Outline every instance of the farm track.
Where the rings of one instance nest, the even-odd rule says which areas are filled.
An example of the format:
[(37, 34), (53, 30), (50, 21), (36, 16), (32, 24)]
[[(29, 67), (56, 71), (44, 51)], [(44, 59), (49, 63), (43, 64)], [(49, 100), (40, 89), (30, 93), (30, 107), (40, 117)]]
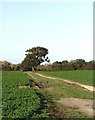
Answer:
[(75, 84), (75, 86), (79, 86), (84, 88), (92, 92), (94, 91), (95, 93), (95, 87), (87, 85), (82, 84), (68, 80), (63, 79), (59, 78), (52, 77), (46, 76), (38, 73), (34, 73), (42, 77), (51, 79), (55, 79), (60, 80), (66, 83), (74, 86)]
[[(59, 100), (55, 100), (55, 102), (60, 103), (62, 105), (64, 106), (62, 107), (66, 106), (75, 107), (75, 111), (77, 111), (85, 114), (86, 115), (91, 116), (89, 117), (93, 117), (94, 112), (93, 108), (94, 104), (93, 106), (94, 100), (84, 99), (79, 98), (75, 98), (71, 97), (72, 98), (60, 98)], [(34, 73), (37, 75), (44, 78), (52, 79), (56, 80), (60, 80), (70, 85), (76, 86), (80, 86), (92, 92), (93, 90), (93, 86), (84, 85), (76, 82), (73, 82), (68, 80), (52, 77), (46, 76), (38, 73)], [(36, 79), (38, 78), (34, 77), (35, 76), (30, 74), (32, 73), (26, 72), (28, 75), (35, 79)], [(95, 91), (95, 88), (94, 89)]]

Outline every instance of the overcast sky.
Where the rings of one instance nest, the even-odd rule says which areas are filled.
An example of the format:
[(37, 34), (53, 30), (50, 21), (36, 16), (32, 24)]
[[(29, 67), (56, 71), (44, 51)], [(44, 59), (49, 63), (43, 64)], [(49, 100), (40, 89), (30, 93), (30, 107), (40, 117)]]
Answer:
[(51, 61), (51, 63), (55, 61), (59, 61), (68, 60), (68, 61), (81, 58), (82, 59), (86, 59), (84, 60), (89, 61), (93, 59), (93, 2), (61, 2), (55, 2), (49, 3), (48, 1), (47, 3), (41, 2), (30, 2), (32, 3), (26, 2), (28, 3), (22, 2), (14, 3), (8, 2), (10, 3), (0, 3), (0, 11), (1, 9), (0, 16), (0, 25), (2, 29), (2, 30), (0, 28), (0, 33), (2, 32), (2, 34), (0, 44), (0, 60), (7, 60), (13, 63), (19, 63), (24, 59), (26, 50), (33, 47), (40, 46), (47, 48), (49, 51), (49, 55), (48, 55)]

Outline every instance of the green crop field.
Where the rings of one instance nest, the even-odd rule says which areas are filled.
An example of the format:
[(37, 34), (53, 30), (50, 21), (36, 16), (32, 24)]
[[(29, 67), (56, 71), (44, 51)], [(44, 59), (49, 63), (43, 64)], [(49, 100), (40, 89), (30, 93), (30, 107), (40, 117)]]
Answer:
[[(28, 85), (29, 83), (29, 75), (28, 77), (25, 73), (19, 72), (3, 72), (2, 77), (2, 115), (3, 119), (6, 119), (7, 120), (8, 117), (8, 119), (15, 118), (19, 118), (28, 119), (42, 117), (47, 117), (46, 110), (41, 108), (42, 104), (42, 99), (41, 94), (37, 91), (31, 88), (24, 88), (20, 89), (19, 86), (21, 86)], [(40, 113), (39, 111), (40, 109)]]
[[(82, 88), (78, 86), (75, 86), (69, 85), (58, 79), (54, 79), (46, 78), (40, 76), (35, 73), (37, 72), (26, 72), (26, 73), (19, 71), (4, 71), (2, 74), (2, 116), (4, 120), (11, 119), (11, 118), (14, 119), (14, 118), (18, 119), (20, 118), (30, 120), (34, 118), (38, 119), (39, 118), (55, 118), (57, 115), (57, 117), (72, 118), (78, 118), (76, 117), (83, 118), (88, 117), (88, 116), (77, 111), (74, 110), (77, 108), (66, 106), (62, 106), (55, 102), (61, 98), (69, 98), (74, 97), (72, 98), (88, 99), (92, 100), (93, 98), (93, 93)], [(61, 71), (59, 72), (55, 71), (53, 72), (47, 71), (49, 72), (41, 71), (36, 73), (40, 73), (44, 75), (56, 77), (60, 78), (64, 78), (63, 73), (68, 73), (70, 76), (70, 73), (71, 71), (65, 72)], [(29, 80), (31, 79), (32, 80), (32, 84), (31, 82), (32, 87), (29, 87), (25, 88), (21, 86), (29, 86), (30, 84)], [(36, 86), (37, 88), (36, 84), (40, 85), (42, 87), (38, 89), (32, 88)], [(77, 72), (77, 76), (81, 71), (72, 71), (74, 74)], [(91, 75), (92, 73), (92, 71), (87, 71)], [(83, 72), (87, 74), (88, 75), (85, 70), (81, 72)], [(88, 78), (90, 79), (91, 77), (91, 76)], [(84, 77), (83, 76), (84, 79), (83, 80), (86, 78)]]
[(93, 86), (93, 78), (94, 80), (93, 75), (94, 74), (92, 70), (78, 70), (76, 71), (39, 71), (39, 73), (40, 73), (47, 76), (56, 77), (65, 79), (70, 80), (84, 84), (91, 85)]

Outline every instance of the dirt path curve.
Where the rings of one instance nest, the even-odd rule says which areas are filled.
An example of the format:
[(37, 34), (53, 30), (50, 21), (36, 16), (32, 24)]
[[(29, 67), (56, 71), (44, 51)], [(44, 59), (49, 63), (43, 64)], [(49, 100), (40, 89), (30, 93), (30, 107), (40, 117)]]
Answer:
[[(85, 99), (77, 98), (59, 98), (61, 99), (55, 101), (58, 103), (59, 103), (64, 106), (69, 106), (75, 108), (75, 111), (77, 111), (82, 113), (91, 117), (93, 117), (94, 113), (94, 109), (93, 108), (94, 106), (93, 102), (94, 104), (94, 100)], [(42, 77), (52, 79), (56, 79), (61, 80), (68, 84), (82, 86), (80, 87), (84, 87), (84, 88), (89, 90), (92, 91), (92, 86), (84, 85), (74, 82), (71, 82), (71, 81), (58, 78), (51, 77), (45, 76), (41, 74), (38, 73), (34, 73)], [(33, 78), (36, 79), (38, 79), (32, 75), (30, 75), (32, 74), (28, 72), (27, 74)]]
[(95, 87), (87, 85), (82, 84), (68, 80), (63, 79), (59, 78), (52, 77), (46, 76), (38, 73), (34, 73), (40, 76), (45, 78), (56, 79), (64, 81), (66, 83), (74, 86), (74, 85), (83, 87), (84, 88), (92, 92), (95, 91)]

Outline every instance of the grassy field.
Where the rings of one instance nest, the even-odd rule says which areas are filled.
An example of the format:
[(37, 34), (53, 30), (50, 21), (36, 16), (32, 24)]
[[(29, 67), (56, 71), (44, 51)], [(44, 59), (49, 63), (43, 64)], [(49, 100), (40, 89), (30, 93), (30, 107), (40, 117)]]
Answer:
[(47, 76), (56, 77), (70, 80), (84, 84), (91, 85), (93, 86), (93, 71), (91, 70), (79, 70), (75, 71), (39, 71), (39, 73), (40, 73)]
[(49, 95), (52, 100), (56, 105), (58, 108), (58, 109), (63, 111), (63, 114), (65, 110), (65, 118), (84, 118), (89, 117), (77, 111), (75, 111), (76, 108), (75, 107), (63, 106), (57, 103), (58, 100), (60, 100), (60, 98), (73, 98), (88, 99), (93, 99), (93, 93), (88, 91), (85, 89), (78, 86), (75, 86), (69, 85), (58, 79), (55, 79), (45, 78), (38, 75), (34, 72), (28, 72), (26, 73), (30, 74), (34, 81), (38, 83), (43, 86), (42, 90), (46, 91), (46, 95)]
[(93, 99), (93, 93), (92, 93), (89, 91), (88, 91), (85, 89), (81, 87), (77, 86), (69, 85), (58, 79), (57, 80), (55, 79), (45, 78), (38, 75), (32, 72), (29, 73), (35, 78), (35, 81), (43, 86), (48, 89), (51, 89), (47, 91), (52, 95), (52, 97), (55, 99), (59, 99), (60, 97), (64, 97), (62, 98), (67, 97), (73, 97), (78, 98), (89, 99)]

